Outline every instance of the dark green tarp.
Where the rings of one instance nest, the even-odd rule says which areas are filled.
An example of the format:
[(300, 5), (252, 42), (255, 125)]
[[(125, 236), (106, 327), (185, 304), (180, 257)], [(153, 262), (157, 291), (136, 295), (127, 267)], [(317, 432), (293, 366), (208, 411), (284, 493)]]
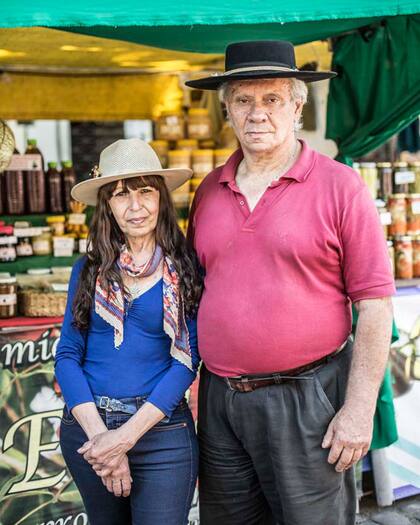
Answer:
[(411, 14), (419, 11), (418, 0), (355, 0), (351, 3), (343, 0), (296, 0), (292, 3), (281, 0), (273, 0), (266, 4), (252, 0), (248, 2), (239, 2), (235, 0), (213, 0), (207, 3), (200, 0), (183, 0), (176, 2), (169, 0), (123, 0), (116, 2), (112, 0), (91, 1), (87, 0), (73, 0), (69, 2), (58, 2), (54, 0), (14, 0), (0, 3), (0, 28), (40, 26), (53, 27), (104, 37), (124, 40), (166, 48), (202, 52), (223, 52), (227, 43), (240, 40), (277, 38), (288, 39), (297, 44), (329, 37), (369, 23), (380, 18)]
[(353, 158), (358, 158), (379, 146), (395, 134), (410, 124), (420, 113), (420, 14), (389, 19), (366, 30), (353, 33), (339, 38), (334, 47), (333, 64), (332, 68), (340, 74), (331, 82), (328, 101), (327, 137), (336, 141), (339, 149), (340, 159), (347, 163)]

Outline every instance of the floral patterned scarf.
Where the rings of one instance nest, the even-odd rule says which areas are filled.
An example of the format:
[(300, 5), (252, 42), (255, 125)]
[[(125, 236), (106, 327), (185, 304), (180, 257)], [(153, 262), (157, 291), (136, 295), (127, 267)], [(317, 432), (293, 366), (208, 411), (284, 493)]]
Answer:
[[(129, 275), (136, 278), (146, 277), (153, 274), (163, 259), (163, 307), (164, 311), (163, 330), (171, 338), (171, 356), (179, 361), (191, 370), (193, 369), (189, 339), (189, 334), (185, 319), (185, 314), (179, 284), (179, 278), (171, 259), (163, 254), (161, 247), (157, 245), (154, 253), (150, 260), (144, 266), (136, 266), (131, 255), (126, 246), (122, 247), (119, 259), (117, 263), (118, 268)], [(95, 312), (103, 319), (114, 328), (114, 346), (118, 349), (124, 340), (124, 317), (127, 306), (123, 293), (117, 283), (112, 284), (110, 293), (102, 286), (99, 273), (96, 283), (95, 298)]]

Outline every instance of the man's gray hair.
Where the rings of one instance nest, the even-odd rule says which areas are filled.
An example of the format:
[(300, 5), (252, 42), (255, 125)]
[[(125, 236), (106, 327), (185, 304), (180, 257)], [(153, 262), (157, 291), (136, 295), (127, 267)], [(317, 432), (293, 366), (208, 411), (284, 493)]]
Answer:
[[(296, 78), (292, 77), (287, 79), (290, 83), (290, 92), (292, 101), (301, 101), (303, 105), (306, 104), (308, 95), (308, 90), (307, 86), (305, 82)], [(218, 94), (219, 98), (222, 103), (226, 103), (229, 94), (229, 90), (230, 82), (223, 82), (218, 89)], [(302, 118), (295, 123), (295, 131), (299, 131), (302, 127)]]

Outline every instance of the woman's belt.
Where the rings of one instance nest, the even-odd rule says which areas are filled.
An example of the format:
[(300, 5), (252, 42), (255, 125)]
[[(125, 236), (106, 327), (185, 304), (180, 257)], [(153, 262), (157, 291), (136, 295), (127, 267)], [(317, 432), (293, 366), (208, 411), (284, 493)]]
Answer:
[(222, 378), (231, 390), (235, 390), (241, 392), (251, 392), (259, 388), (283, 383), (294, 379), (301, 374), (306, 372), (310, 372), (329, 362), (333, 358), (339, 354), (346, 346), (349, 340), (347, 339), (341, 346), (331, 353), (317, 360), (302, 366), (295, 368), (279, 372), (275, 372), (265, 375), (244, 375), (232, 377), (224, 377)]

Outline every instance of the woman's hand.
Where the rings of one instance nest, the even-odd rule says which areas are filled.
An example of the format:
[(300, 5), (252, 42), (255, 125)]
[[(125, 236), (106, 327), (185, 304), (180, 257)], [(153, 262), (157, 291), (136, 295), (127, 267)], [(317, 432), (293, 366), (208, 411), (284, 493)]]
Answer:
[(102, 483), (106, 486), (107, 490), (113, 494), (118, 497), (127, 497), (130, 495), (132, 482), (133, 481), (130, 474), (128, 458), (127, 455), (124, 455), (118, 467), (113, 470), (111, 474), (106, 476), (102, 477)]
[(78, 453), (82, 454), (85, 460), (91, 464), (97, 474), (101, 476), (108, 476), (121, 464), (126, 453), (134, 444), (128, 439), (126, 433), (116, 430), (110, 430), (96, 435), (82, 446), (78, 449)]

